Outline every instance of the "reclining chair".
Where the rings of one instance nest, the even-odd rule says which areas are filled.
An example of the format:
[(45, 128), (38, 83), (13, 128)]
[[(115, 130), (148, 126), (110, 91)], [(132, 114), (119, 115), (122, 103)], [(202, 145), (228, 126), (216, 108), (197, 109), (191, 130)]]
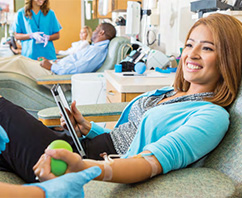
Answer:
[[(230, 125), (227, 134), (219, 145), (208, 155), (203, 164), (198, 164), (182, 169), (171, 172), (165, 175), (160, 175), (141, 183), (133, 184), (121, 184), (106, 182), (92, 181), (84, 186), (85, 197), (136, 197), (151, 197), (168, 198), (172, 197), (187, 198), (205, 198), (209, 197), (224, 198), (242, 198), (242, 121), (242, 85), (237, 98), (228, 110), (230, 114)], [(115, 116), (119, 115), (126, 104), (120, 103), (115, 103), (111, 104), (103, 104), (78, 106), (84, 116), (97, 120), (96, 116), (101, 115), (102, 117)], [(4, 172), (0, 172), (0, 181), (17, 184), (21, 184), (25, 183), (19, 177), (12, 173)], [(40, 111), (39, 114), (44, 119), (58, 117), (58, 109), (49, 108), (49, 109)]]
[[(49, 89), (43, 86), (39, 84), (46, 84), (47, 81), (53, 83), (51, 84), (58, 83), (71, 83), (71, 75), (60, 75), (46, 76), (42, 78), (38, 79), (39, 83), (38, 85), (36, 81), (19, 74), (7, 72), (0, 72), (0, 95), (1, 95), (10, 101), (24, 108), (29, 112), (36, 117), (36, 113), (40, 110), (49, 107), (56, 106), (56, 104), (51, 93)], [(104, 70), (108, 70), (113, 69), (115, 64), (120, 62), (124, 57), (127, 53), (129, 49), (129, 39), (122, 37), (116, 37), (112, 39), (109, 45), (108, 52), (106, 59), (102, 66), (97, 72), (103, 72)], [(71, 93), (66, 94), (70, 102), (71, 100)]]

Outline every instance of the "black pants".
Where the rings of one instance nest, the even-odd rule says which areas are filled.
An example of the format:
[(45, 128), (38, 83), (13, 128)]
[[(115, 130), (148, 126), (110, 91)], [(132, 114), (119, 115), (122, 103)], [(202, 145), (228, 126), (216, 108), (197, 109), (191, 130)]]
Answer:
[[(67, 133), (56, 132), (50, 129), (45, 126), (39, 121), (33, 117), (22, 108), (10, 102), (3, 98), (0, 98), (0, 125), (4, 128), (8, 135), (10, 142), (6, 146), (6, 150), (0, 154), (0, 170), (9, 171), (16, 173), (20, 177), (27, 182), (35, 182), (35, 177), (34, 173), (32, 169), (35, 164), (44, 151), (51, 142), (57, 139), (61, 139), (66, 141), (70, 143), (73, 148), (74, 152), (78, 152), (72, 140), (71, 136)], [(112, 141), (109, 134), (104, 134), (92, 139), (85, 139), (82, 141), (82, 145), (86, 153), (86, 157), (90, 159), (102, 159), (98, 154), (105, 152), (109, 154), (116, 154)]]

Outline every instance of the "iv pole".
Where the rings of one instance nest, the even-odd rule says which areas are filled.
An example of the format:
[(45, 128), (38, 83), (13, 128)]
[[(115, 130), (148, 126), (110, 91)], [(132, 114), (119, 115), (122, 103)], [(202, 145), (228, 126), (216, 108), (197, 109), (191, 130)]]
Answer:
[[(2, 14), (3, 16), (2, 17), (4, 18), (2, 22), (2, 24), (4, 28), (4, 36), (1, 40), (1, 46), (5, 46), (6, 44), (8, 33), (7, 29), (8, 30), (7, 24), (8, 18), (8, 12), (6, 12), (0, 11), (0, 13), (3, 12)], [(1, 15), (0, 17), (1, 19)]]

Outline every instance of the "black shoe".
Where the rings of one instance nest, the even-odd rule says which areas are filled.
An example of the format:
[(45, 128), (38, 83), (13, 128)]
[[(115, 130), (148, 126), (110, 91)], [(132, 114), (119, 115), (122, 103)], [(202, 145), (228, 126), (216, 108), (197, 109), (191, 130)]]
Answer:
[(14, 48), (12, 45), (12, 43), (9, 44), (10, 49), (14, 55), (17, 55), (17, 53), (13, 51), (12, 46)]
[(18, 49), (17, 48), (16, 42), (14, 36), (11, 36), (11, 38), (10, 42), (14, 49)]

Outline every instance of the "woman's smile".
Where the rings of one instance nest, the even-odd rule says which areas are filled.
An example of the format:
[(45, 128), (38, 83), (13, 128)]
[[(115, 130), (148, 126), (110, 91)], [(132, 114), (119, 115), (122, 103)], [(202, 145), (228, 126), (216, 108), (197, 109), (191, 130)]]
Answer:
[(203, 67), (197, 63), (191, 62), (187, 62), (186, 65), (187, 71), (194, 72), (195, 72), (202, 69)]

